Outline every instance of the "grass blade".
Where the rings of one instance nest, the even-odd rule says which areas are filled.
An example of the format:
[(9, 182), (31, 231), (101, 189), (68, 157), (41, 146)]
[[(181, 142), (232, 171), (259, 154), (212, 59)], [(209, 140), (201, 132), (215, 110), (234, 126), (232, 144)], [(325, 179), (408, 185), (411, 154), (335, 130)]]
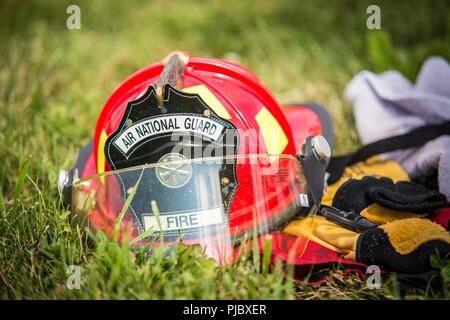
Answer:
[(0, 212), (3, 212), (1, 213), (5, 212), (5, 203), (2, 191), (1, 190), (0, 188)]
[(27, 159), (25, 163), (23, 165), (21, 169), (15, 186), (14, 193), (14, 197), (13, 212), (16, 212), (20, 195), (23, 188), (26, 177), (28, 172), (29, 166), (29, 159)]
[(263, 256), (263, 260), (262, 269), (263, 273), (267, 273), (268, 272), (271, 261), (272, 253), (272, 237), (273, 236), (269, 235), (267, 236), (266, 236), (264, 249)]
[(140, 182), (143, 175), (145, 169), (142, 169), (142, 171), (136, 183), (132, 188), (131, 186), (131, 191), (124, 204), (124, 205), (115, 222), (114, 231), (114, 240), (118, 242), (119, 230), (120, 226), (124, 216), (128, 209), (136, 193), (137, 188)]

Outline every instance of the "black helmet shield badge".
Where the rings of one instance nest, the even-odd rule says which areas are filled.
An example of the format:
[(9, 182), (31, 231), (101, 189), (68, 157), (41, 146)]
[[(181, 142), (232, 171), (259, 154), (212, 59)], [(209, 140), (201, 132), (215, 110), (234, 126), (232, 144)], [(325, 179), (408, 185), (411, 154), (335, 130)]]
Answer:
[[(235, 160), (219, 161), (186, 161), (195, 158), (224, 156), (237, 154), (239, 138), (236, 128), (231, 122), (221, 118), (196, 94), (189, 94), (179, 91), (169, 84), (165, 84), (163, 106), (158, 104), (155, 86), (151, 85), (143, 96), (128, 103), (126, 110), (118, 128), (107, 140), (105, 146), (105, 156), (111, 168), (115, 170), (147, 164), (157, 163), (157, 167), (144, 169), (140, 168), (115, 174), (120, 186), (123, 202), (129, 195), (129, 190), (138, 183), (135, 194), (128, 209), (132, 213), (137, 229), (141, 233), (151, 228), (156, 236), (163, 236), (164, 241), (175, 241), (179, 239), (181, 230), (183, 239), (196, 239), (199, 232), (215, 233), (216, 227), (228, 223), (228, 215), (233, 198), (238, 185)], [(224, 176), (228, 183), (224, 186), (219, 183)]]

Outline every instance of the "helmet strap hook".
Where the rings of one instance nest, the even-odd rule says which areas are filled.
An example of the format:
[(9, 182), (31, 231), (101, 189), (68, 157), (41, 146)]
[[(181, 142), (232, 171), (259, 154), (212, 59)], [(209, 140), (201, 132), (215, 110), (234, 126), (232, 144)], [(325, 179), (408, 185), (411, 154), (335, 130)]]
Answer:
[(324, 190), (325, 179), (324, 179), (329, 160), (331, 156), (331, 149), (324, 137), (319, 135), (320, 136), (308, 136), (303, 143), (301, 150), (297, 157), (301, 163), (312, 199), (317, 208), (320, 208), (320, 206)]

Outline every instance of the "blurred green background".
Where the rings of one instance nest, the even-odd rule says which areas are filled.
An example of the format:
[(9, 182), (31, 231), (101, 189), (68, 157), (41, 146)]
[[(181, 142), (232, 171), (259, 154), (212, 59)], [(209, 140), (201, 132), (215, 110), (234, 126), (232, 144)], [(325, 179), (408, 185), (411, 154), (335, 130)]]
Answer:
[[(6, 297), (45, 297), (52, 291), (57, 298), (67, 294), (61, 288), (64, 278), (63, 266), (70, 261), (84, 264), (88, 268), (94, 268), (90, 257), (96, 254), (77, 244), (81, 238), (66, 222), (67, 212), (59, 205), (56, 184), (58, 170), (72, 165), (78, 149), (93, 136), (97, 117), (104, 103), (118, 84), (135, 71), (159, 60), (172, 50), (188, 51), (194, 56), (232, 59), (254, 71), (281, 103), (310, 100), (325, 105), (335, 118), (337, 153), (350, 152), (359, 145), (350, 105), (343, 98), (343, 90), (351, 78), (363, 69), (379, 72), (389, 69), (398, 69), (413, 81), (425, 57), (438, 54), (450, 59), (450, 42), (449, 1), (429, 0), (387, 1), (295, 1), (291, 0), (225, 1), (105, 1), (24, 1), (2, 0), (0, 4), (0, 209), (2, 216), (0, 227), (0, 295)], [(81, 30), (66, 29), (67, 6), (75, 3), (81, 8)], [(381, 30), (368, 30), (366, 9), (372, 3), (381, 7)], [(246, 287), (246, 277), (236, 277), (236, 286)], [(250, 289), (240, 294), (223, 297), (252, 297)], [(110, 287), (106, 286), (100, 297), (111, 297)], [(266, 296), (255, 291), (256, 297), (270, 297), (270, 289)], [(255, 288), (265, 287), (255, 280)]]

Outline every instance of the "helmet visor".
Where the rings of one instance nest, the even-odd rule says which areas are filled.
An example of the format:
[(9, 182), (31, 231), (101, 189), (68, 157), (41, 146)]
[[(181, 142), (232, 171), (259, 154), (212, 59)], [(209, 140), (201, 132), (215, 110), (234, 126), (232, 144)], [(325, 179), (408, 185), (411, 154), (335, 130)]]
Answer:
[(206, 254), (222, 262), (232, 255), (233, 247), (248, 234), (264, 234), (271, 230), (277, 230), (297, 215), (310, 211), (306, 183), (300, 163), (295, 157), (287, 155), (255, 155), (186, 159), (177, 154), (167, 154), (154, 164), (150, 164), (108, 172), (76, 181), (72, 187), (72, 211), (76, 216), (86, 218), (90, 226), (96, 230), (103, 230), (112, 236), (118, 232), (121, 239), (126, 236), (131, 242), (142, 245), (172, 244), (182, 242), (186, 244), (200, 244), (204, 249)]

